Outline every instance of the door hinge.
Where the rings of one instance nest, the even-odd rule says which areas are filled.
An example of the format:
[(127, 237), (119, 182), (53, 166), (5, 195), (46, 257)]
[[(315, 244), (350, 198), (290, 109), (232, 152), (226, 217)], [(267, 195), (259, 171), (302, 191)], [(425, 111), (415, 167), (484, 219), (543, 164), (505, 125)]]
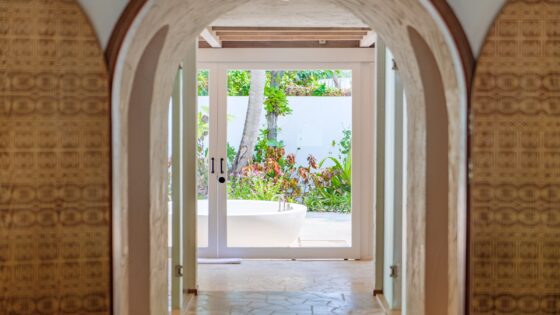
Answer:
[(397, 265), (394, 265), (390, 266), (390, 277), (393, 278), (397, 278), (398, 276), (398, 267)]
[(175, 277), (182, 277), (183, 275), (183, 266), (181, 265), (176, 265), (174, 269), (175, 269)]

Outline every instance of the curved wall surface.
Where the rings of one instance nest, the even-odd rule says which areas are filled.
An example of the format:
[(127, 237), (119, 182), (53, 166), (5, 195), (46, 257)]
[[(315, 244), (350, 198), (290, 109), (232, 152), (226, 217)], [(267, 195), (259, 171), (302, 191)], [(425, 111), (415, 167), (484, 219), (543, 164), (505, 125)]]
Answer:
[(472, 101), (471, 178), (471, 188), (469, 300), (470, 315), (513, 314), (560, 314), (560, 2), (551, 0), (513, 0), (508, 2), (494, 24), (482, 49), (476, 72)]
[(110, 181), (109, 95), (106, 65), (94, 31), (78, 5), (72, 0), (0, 0), (0, 314), (110, 314)]

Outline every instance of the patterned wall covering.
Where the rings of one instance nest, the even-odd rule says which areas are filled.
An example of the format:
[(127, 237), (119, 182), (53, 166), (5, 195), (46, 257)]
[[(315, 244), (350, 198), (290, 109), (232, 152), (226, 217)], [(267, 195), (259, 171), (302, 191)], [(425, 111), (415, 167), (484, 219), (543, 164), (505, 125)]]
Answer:
[(472, 162), (471, 184), (470, 299), (470, 314), (482, 315), (515, 314), (560, 314), (560, 0), (514, 0), (509, 1), (494, 25), (485, 43), (477, 68), (472, 106), (473, 135), (471, 141)]
[(108, 82), (105, 63), (94, 32), (86, 17), (74, 0), (0, 0), (0, 314), (82, 314), (95, 315), (108, 314), (110, 307), (110, 292), (109, 131)]

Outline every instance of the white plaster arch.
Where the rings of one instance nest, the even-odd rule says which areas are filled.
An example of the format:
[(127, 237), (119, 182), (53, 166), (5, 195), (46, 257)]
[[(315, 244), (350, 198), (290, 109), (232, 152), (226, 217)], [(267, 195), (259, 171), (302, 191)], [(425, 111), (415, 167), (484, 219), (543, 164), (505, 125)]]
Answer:
[[(399, 65), (408, 100), (408, 203), (406, 219), (408, 230), (406, 248), (406, 294), (407, 314), (426, 314), (426, 303), (446, 303), (447, 315), (464, 314), (466, 243), (466, 194), (467, 84), (458, 49), (442, 18), (429, 0), (324, 0), (334, 2), (347, 9), (375, 29), (393, 53)], [(158, 315), (167, 312), (167, 246), (166, 175), (167, 103), (172, 90), (177, 65), (184, 59), (189, 46), (204, 28), (223, 13), (249, 1), (242, 0), (148, 0), (134, 20), (122, 44), (114, 70), (112, 96), (113, 162), (113, 259), (114, 314), (129, 315), (131, 303), (142, 303), (143, 314)], [(420, 66), (423, 56), (410, 38), (409, 27), (415, 30), (428, 47), (441, 75), (448, 121), (448, 170), (448, 207), (447, 232), (447, 297), (430, 295), (426, 290), (426, 265), (426, 256), (432, 254), (426, 250), (426, 108), (431, 96), (424, 93), (426, 87)], [(129, 160), (144, 156), (150, 168), (132, 169), (140, 174), (149, 185), (149, 196), (138, 196), (129, 188), (131, 177)], [(132, 130), (128, 120), (130, 112), (143, 109), (149, 122), (148, 133)], [(130, 233), (131, 215), (142, 212), (150, 220), (145, 226), (134, 229), (134, 235)], [(130, 141), (136, 135), (150, 137), (139, 141), (150, 141), (143, 151), (129, 152)], [(163, 36), (160, 52), (145, 52), (156, 35)], [(130, 263), (139, 260), (147, 264), (144, 272), (131, 274)], [(129, 200), (146, 197), (142, 205), (129, 210)], [(149, 97), (132, 97), (132, 91), (150, 89)], [(147, 232), (148, 241), (130, 246), (133, 242), (141, 240)], [(150, 54), (153, 61), (148, 66), (145, 61)], [(143, 255), (136, 252), (138, 246), (142, 247)], [(154, 72), (145, 72), (154, 65)], [(159, 32), (163, 27), (169, 27), (165, 32)]]

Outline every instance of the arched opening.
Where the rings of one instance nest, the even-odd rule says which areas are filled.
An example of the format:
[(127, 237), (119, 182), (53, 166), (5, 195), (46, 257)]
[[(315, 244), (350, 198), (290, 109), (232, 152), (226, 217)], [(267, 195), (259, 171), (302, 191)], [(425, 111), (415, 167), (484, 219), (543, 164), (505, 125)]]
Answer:
[[(176, 66), (185, 56), (190, 42), (214, 19), (246, 1), (192, 1), (188, 3), (177, 1), (148, 1), (138, 14), (124, 40), (116, 65), (113, 83), (113, 112), (114, 214), (119, 218), (114, 225), (114, 286), (120, 297), (115, 297), (115, 314), (130, 314), (130, 304), (140, 299), (148, 303), (143, 309), (146, 314), (160, 314), (166, 311), (167, 276), (167, 229), (165, 168), (166, 160), (167, 107), (153, 104), (167, 104), (172, 88)], [(442, 158), (441, 149), (432, 157), (430, 146), (432, 133), (428, 129), (430, 107), (426, 103), (436, 95), (439, 105), (446, 105), (448, 143), (446, 156), (448, 168), (445, 175), (437, 174), (438, 178), (446, 177), (447, 186), (446, 219), (437, 222), (437, 231), (444, 231), (448, 253), (446, 278), (437, 280), (435, 287), (446, 287), (447, 298), (437, 297), (448, 302), (445, 306), (448, 314), (459, 314), (463, 311), (464, 263), (465, 216), (466, 156), (464, 142), (466, 138), (466, 77), (457, 48), (442, 18), (431, 3), (412, 1), (393, 3), (378, 1), (366, 4), (358, 1), (347, 0), (337, 2), (376, 30), (394, 53), (400, 67), (407, 96), (408, 142), (407, 221), (405, 300), (407, 314), (431, 314), (427, 307), (429, 292), (425, 291), (434, 283), (426, 276), (431, 234), (426, 232), (430, 199), (430, 192), (425, 181), (431, 174), (429, 158)], [(130, 166), (133, 156), (130, 150), (137, 137), (149, 136), (149, 151), (142, 169), (134, 169), (135, 176), (143, 176), (149, 184), (149, 196), (137, 207), (150, 208), (142, 231), (136, 229), (135, 235), (122, 233), (130, 230), (132, 207), (130, 200), (138, 197), (129, 190), (133, 179)], [(163, 25), (170, 25), (156, 65), (148, 80), (139, 69), (149, 46), (149, 41)], [(134, 255), (130, 240), (142, 235), (149, 235), (148, 243), (143, 243), (143, 252), (150, 256), (143, 260), (149, 272), (134, 275), (130, 263)], [(139, 126), (127, 120), (136, 107), (150, 108), (149, 133), (142, 132), (147, 126)], [(431, 78), (422, 75), (423, 71), (431, 71), (439, 68), (440, 89), (431, 89), (425, 82)], [(152, 98), (133, 98), (132, 92), (145, 84), (152, 87)], [(129, 287), (132, 276), (148, 284), (137, 292)], [(416, 42), (413, 35), (409, 37), (409, 26), (422, 38), (430, 39), (425, 44)], [(424, 57), (422, 50), (428, 50), (430, 63), (423, 67)]]
[[(131, 129), (136, 130), (136, 134), (129, 134), (129, 155), (134, 158), (129, 159), (128, 170), (131, 179), (127, 188), (129, 193), (128, 205), (135, 213), (129, 217), (128, 230), (130, 261), (130, 274), (146, 274), (150, 272), (149, 265), (145, 263), (150, 257), (150, 249), (144, 245), (150, 242), (150, 235), (144, 232), (150, 228), (145, 225), (149, 222), (150, 212), (149, 202), (150, 190), (150, 181), (141, 170), (149, 168), (150, 158), (150, 148), (149, 143), (143, 139), (150, 139), (151, 128), (144, 128), (149, 124), (150, 118), (151, 102), (153, 95), (153, 78), (150, 74), (155, 71), (169, 27), (164, 27), (153, 36), (141, 58), (136, 78), (131, 101), (134, 105), (135, 110), (129, 111), (128, 116)], [(131, 292), (150, 285), (145, 277), (132, 277), (128, 279)], [(139, 300), (131, 305), (130, 312), (135, 315), (150, 306), (148, 300)], [(116, 304), (120, 299), (115, 299)]]
[(448, 195), (440, 193), (448, 190), (448, 161), (447, 152), (448, 134), (442, 131), (448, 129), (448, 123), (444, 86), (436, 60), (425, 41), (417, 31), (409, 27), (410, 39), (420, 66), (420, 71), (425, 92), (426, 116), (426, 225), (426, 279), (431, 279), (425, 283), (425, 291), (430, 293), (426, 297), (426, 314), (447, 314), (447, 306), (435, 297), (440, 296), (448, 296), (447, 276), (449, 268), (449, 249), (447, 235), (448, 217)]

